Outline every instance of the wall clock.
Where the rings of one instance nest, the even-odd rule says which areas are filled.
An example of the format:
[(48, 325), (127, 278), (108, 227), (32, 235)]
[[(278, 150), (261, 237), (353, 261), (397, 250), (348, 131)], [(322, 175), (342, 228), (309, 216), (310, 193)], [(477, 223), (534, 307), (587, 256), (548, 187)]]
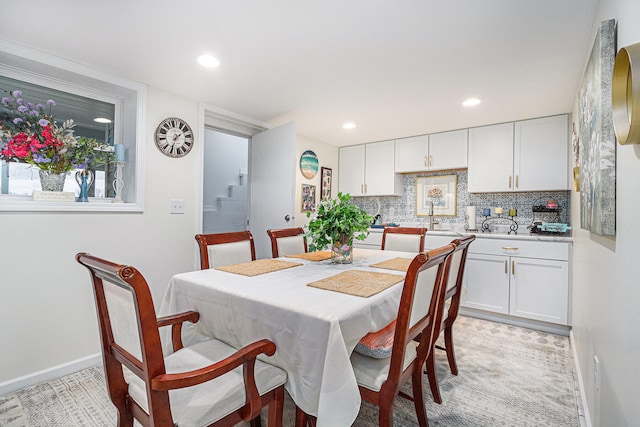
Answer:
[(176, 158), (184, 156), (190, 152), (194, 143), (194, 136), (191, 127), (182, 119), (174, 117), (170, 117), (161, 122), (156, 129), (155, 134), (155, 143), (158, 149), (165, 155)]

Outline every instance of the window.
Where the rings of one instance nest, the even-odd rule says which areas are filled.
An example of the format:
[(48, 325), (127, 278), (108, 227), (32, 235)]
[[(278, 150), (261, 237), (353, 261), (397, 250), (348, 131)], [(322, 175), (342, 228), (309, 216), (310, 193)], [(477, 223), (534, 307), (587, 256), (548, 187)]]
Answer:
[[(94, 181), (88, 190), (89, 203), (34, 201), (33, 197), (35, 190), (40, 190), (39, 168), (25, 163), (0, 161), (0, 211), (141, 211), (143, 199), (142, 143), (137, 143), (144, 131), (144, 114), (146, 89), (144, 85), (124, 80), (84, 66), (8, 44), (1, 44), (0, 49), (0, 89), (11, 92), (19, 89), (25, 101), (47, 105), (46, 101), (51, 99), (56, 102), (51, 111), (59, 125), (68, 119), (74, 119), (74, 137), (94, 138), (106, 151), (114, 150), (116, 143), (124, 150), (124, 162), (117, 164), (98, 163), (90, 167), (94, 175)], [(83, 169), (76, 169), (67, 173), (63, 192), (74, 192), (77, 196), (80, 190), (75, 173)], [(119, 166), (122, 184), (122, 203), (114, 203), (116, 170)], [(0, 105), (0, 114), (8, 110)], [(1, 97), (9, 95), (2, 92)]]

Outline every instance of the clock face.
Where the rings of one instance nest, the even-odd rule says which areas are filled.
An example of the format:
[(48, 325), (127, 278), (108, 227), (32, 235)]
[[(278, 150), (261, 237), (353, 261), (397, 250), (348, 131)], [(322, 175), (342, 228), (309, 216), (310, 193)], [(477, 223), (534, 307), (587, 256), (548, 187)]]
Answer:
[(189, 153), (193, 146), (194, 142), (194, 136), (191, 128), (184, 120), (174, 117), (163, 120), (156, 129), (155, 136), (155, 143), (159, 150), (166, 155), (172, 157), (182, 157)]

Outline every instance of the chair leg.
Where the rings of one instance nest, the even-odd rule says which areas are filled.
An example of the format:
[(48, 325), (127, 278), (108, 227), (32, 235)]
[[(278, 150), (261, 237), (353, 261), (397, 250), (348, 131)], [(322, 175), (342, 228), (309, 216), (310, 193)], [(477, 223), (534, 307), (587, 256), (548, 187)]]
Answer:
[(275, 400), (268, 405), (268, 427), (282, 427), (283, 423), (284, 394), (284, 386), (280, 386), (276, 391), (275, 396)]
[(316, 417), (309, 415), (306, 413), (296, 405), (295, 422), (295, 427), (309, 427), (307, 426), (315, 427), (317, 421)]
[(134, 423), (134, 421), (133, 417), (131, 413), (125, 409), (121, 410), (117, 408), (118, 409), (117, 414), (117, 426), (120, 427), (133, 427)]
[(428, 422), (425, 405), (424, 403), (423, 386), (421, 367), (417, 367), (412, 378), (413, 399), (417, 417), (418, 421), (420, 427), (428, 427)]
[(387, 400), (389, 399), (382, 399), (379, 404), (379, 427), (393, 427), (393, 414), (392, 409), (393, 401), (389, 402)]
[(251, 420), (250, 421), (249, 423), (250, 427), (261, 427), (261, 418), (259, 414), (257, 417)]
[(435, 351), (432, 349), (429, 353), (429, 355), (426, 360), (426, 371), (433, 399), (436, 403), (441, 404), (442, 402), (442, 398), (439, 389), (438, 381), (436, 372), (435, 359)]
[(452, 324), (447, 324), (444, 331), (446, 352), (448, 361), (452, 375), (458, 375), (458, 369), (455, 358), (455, 353), (453, 344), (452, 329)]

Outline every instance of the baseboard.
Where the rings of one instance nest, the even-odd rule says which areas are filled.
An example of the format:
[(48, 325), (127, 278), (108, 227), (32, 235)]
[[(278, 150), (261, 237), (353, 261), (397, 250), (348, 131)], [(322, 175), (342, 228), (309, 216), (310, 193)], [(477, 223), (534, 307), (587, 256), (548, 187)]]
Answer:
[(573, 359), (575, 367), (577, 378), (580, 397), (582, 408), (583, 415), (585, 422), (585, 427), (592, 427), (592, 424), (590, 418), (588, 405), (587, 404), (586, 395), (582, 379), (582, 375), (581, 371), (574, 339), (573, 331), (572, 329), (569, 336)]
[(99, 353), (93, 355), (37, 372), (21, 377), (0, 383), (0, 396), (17, 391), (21, 389), (52, 380), (72, 373), (77, 372), (95, 365), (102, 363), (102, 355)]
[(570, 327), (565, 325), (561, 325), (507, 315), (480, 310), (461, 306), (459, 313), (466, 316), (478, 318), (525, 328), (537, 330), (544, 332), (565, 336), (569, 336)]

